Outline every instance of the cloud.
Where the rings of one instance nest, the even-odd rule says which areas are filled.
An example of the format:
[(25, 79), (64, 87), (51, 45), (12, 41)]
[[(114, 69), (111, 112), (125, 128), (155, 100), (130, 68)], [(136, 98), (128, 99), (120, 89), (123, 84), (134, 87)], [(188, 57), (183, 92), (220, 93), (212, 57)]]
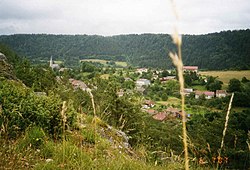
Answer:
[[(166, 0), (24, 0), (0, 0), (0, 34), (19, 33), (45, 33), (68, 34), (96, 34), (107, 35), (137, 33), (171, 33), (175, 22), (170, 1)], [(197, 0), (191, 0), (185, 1), (181, 0), (177, 0), (176, 5), (180, 18), (179, 29), (184, 33), (200, 34), (231, 29), (242, 29), (250, 27), (250, 4), (249, 0), (209, 0), (205, 1)]]

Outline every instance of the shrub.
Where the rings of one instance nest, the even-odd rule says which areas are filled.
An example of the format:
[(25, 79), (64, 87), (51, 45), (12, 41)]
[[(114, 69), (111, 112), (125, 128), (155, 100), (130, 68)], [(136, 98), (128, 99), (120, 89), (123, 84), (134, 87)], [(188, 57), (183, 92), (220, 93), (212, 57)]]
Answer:
[[(50, 135), (56, 138), (62, 133), (62, 118), (60, 113), (61, 109), (62, 102), (58, 95), (51, 94), (48, 96), (39, 96), (37, 95), (29, 89), (25, 87), (21, 84), (17, 82), (4, 81), (0, 83), (0, 102), (2, 106), (2, 110), (0, 116), (0, 125), (2, 134), (9, 138), (15, 138), (21, 135), (26, 129), (32, 125), (36, 126), (41, 127)], [(66, 113), (68, 119), (67, 125), (71, 126), (75, 122), (76, 118), (76, 113), (73, 108), (72, 103), (69, 103)]]

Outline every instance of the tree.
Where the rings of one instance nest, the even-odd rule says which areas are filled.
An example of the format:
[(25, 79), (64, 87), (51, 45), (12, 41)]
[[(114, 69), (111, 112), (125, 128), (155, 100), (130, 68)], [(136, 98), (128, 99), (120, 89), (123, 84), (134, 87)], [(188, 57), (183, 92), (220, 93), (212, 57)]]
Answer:
[(122, 83), (122, 87), (126, 89), (134, 89), (135, 87), (135, 83), (133, 81), (127, 80), (129, 81), (124, 81), (124, 83)]
[(167, 101), (168, 97), (166, 93), (163, 93), (162, 95), (162, 99), (163, 101)]
[(231, 92), (241, 92), (242, 90), (241, 82), (237, 79), (233, 78), (235, 79), (231, 79), (229, 82), (228, 91)]
[(170, 73), (166, 70), (163, 70), (161, 74), (160, 73), (160, 78), (163, 77), (167, 77), (169, 74)]
[(215, 80), (214, 82), (209, 84), (207, 87), (208, 90), (213, 91), (220, 90), (222, 87), (223, 82), (221, 81)]
[(245, 83), (250, 82), (250, 80), (249, 80), (245, 77), (243, 77), (241, 81), (243, 83)]
[(190, 86), (192, 85), (192, 79), (190, 75), (188, 74), (186, 74), (184, 75), (185, 85)]

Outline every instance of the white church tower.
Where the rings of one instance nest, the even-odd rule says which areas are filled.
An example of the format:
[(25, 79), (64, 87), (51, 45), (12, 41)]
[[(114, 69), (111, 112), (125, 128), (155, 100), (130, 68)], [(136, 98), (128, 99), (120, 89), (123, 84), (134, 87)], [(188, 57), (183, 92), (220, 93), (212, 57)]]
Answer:
[(53, 62), (52, 57), (51, 55), (50, 62), (50, 66), (52, 69), (53, 65)]
[(50, 67), (53, 69), (59, 69), (61, 67), (57, 64), (55, 64), (54, 65), (53, 60), (51, 55), (50, 63)]

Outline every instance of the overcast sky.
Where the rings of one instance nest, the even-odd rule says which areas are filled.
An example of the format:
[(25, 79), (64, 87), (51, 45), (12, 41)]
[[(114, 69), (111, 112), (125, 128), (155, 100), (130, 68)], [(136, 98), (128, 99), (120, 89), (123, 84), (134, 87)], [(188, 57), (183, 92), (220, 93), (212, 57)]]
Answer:
[[(176, 25), (170, 0), (0, 0), (0, 34), (33, 33), (66, 34), (87, 34), (110, 35), (139, 33), (172, 33), (175, 23)], [(218, 32), (224, 30), (245, 29), (250, 28), (250, 0), (176, 0), (176, 7), (180, 18), (179, 27), (180, 32), (186, 34), (201, 34), (214, 32)]]

